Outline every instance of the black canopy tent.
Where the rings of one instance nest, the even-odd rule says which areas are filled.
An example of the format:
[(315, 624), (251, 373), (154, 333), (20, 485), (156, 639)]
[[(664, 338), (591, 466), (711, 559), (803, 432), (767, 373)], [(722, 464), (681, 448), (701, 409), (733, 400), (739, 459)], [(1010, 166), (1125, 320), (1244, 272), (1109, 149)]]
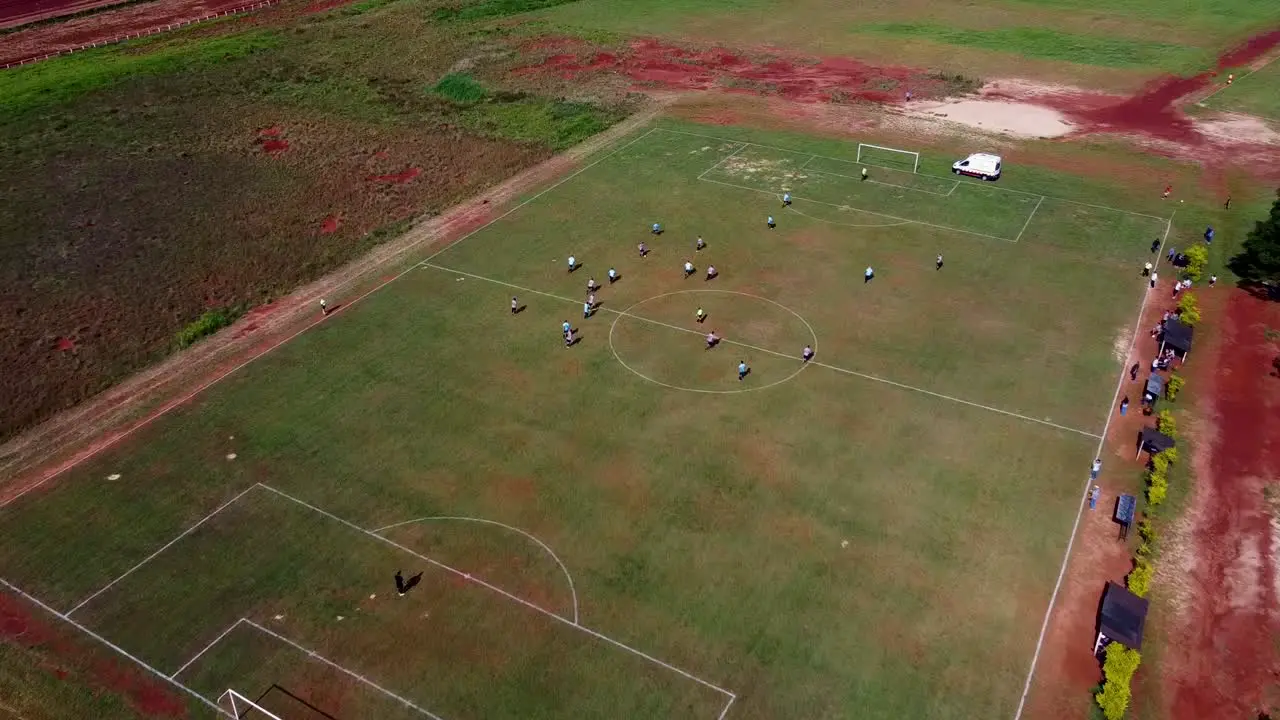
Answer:
[(1171, 349), (1185, 360), (1191, 350), (1194, 331), (1192, 327), (1183, 323), (1176, 318), (1170, 318), (1165, 321), (1161, 342), (1160, 352), (1163, 353), (1166, 347)]
[(1145, 385), (1144, 402), (1148, 403), (1154, 406), (1155, 402), (1163, 395), (1165, 382), (1163, 377), (1152, 372)]
[(1107, 582), (1099, 611), (1097, 631), (1094, 650), (1095, 656), (1106, 641), (1113, 641), (1135, 650), (1141, 649), (1145, 619), (1148, 609), (1148, 601), (1131, 593), (1125, 588), (1112, 582)]
[(1174, 439), (1152, 427), (1146, 427), (1141, 430), (1138, 436), (1137, 448), (1137, 453), (1135, 459), (1140, 456), (1144, 450), (1154, 455), (1166, 449), (1173, 448), (1176, 444)]

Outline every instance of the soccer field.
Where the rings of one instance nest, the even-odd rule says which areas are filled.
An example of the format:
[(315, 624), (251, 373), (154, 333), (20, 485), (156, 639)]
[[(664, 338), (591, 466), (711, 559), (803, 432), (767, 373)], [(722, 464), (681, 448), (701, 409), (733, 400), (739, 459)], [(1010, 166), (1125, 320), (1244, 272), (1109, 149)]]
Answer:
[[(664, 121), (630, 138), (390, 283), (49, 485), (0, 510), (0, 577), (189, 690), (198, 717), (231, 688), (285, 718), (434, 718), (970, 718), (1011, 716), (1017, 705), (1146, 287), (1137, 272), (1171, 222), (1117, 189), (1017, 166), (996, 184), (946, 175), (947, 158), (926, 156), (913, 174), (887, 153), (862, 181), (854, 142)], [(581, 312), (589, 277), (604, 285), (590, 318)], [(401, 597), (391, 579), (398, 570), (422, 583)], [(565, 348), (560, 322), (577, 327), (577, 344)], [(702, 336), (713, 329), (724, 341), (708, 350)]]

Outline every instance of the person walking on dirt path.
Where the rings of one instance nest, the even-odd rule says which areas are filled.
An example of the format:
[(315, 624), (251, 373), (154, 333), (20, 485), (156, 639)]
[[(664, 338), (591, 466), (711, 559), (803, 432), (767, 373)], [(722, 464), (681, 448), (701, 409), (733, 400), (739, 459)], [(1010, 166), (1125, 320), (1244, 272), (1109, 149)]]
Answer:
[(864, 284), (869, 283), (874, 277), (874, 271), (872, 267), (868, 266), (864, 272)]
[(1136, 381), (1138, 374), (1140, 370), (1140, 363), (1134, 363), (1131, 367), (1129, 372), (1131, 381)]
[(1102, 462), (1100, 457), (1095, 459), (1091, 466), (1090, 477), (1091, 480), (1096, 480), (1100, 473), (1102, 466)]
[(750, 369), (745, 360), (740, 360), (740, 362), (737, 369), (738, 373), (738, 379), (741, 383), (749, 373)]
[(943, 254), (938, 254), (936, 258), (935, 270), (940, 270), (943, 266), (944, 262), (943, 261)]
[(1143, 269), (1142, 274), (1143, 278), (1149, 276), (1152, 271), (1153, 267), (1152, 262), (1146, 262)]
[(695, 252), (700, 251), (705, 248), (706, 244), (702, 236), (698, 235), (695, 244)]
[(1129, 397), (1126, 395), (1122, 400), (1119, 407), (1119, 413), (1122, 417), (1126, 415), (1128, 407), (1130, 403)]
[(326, 316), (330, 313), (325, 299), (321, 299), (319, 302), (320, 307), (322, 312), (322, 316)]

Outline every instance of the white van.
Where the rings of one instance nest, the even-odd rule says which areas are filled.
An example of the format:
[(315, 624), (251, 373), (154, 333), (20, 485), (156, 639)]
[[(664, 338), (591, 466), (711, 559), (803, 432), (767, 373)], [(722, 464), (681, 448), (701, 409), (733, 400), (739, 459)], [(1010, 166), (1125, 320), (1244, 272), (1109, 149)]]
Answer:
[(953, 173), (971, 176), (993, 181), (998, 180), (1001, 174), (1002, 164), (1001, 156), (985, 153), (970, 154), (966, 159), (953, 163)]

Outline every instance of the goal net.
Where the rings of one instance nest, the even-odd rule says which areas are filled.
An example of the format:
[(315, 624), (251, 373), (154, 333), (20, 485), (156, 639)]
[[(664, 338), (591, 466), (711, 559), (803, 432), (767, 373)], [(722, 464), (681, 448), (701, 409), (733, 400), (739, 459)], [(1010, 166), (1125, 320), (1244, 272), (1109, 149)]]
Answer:
[(919, 153), (910, 151), (868, 144), (859, 143), (857, 149), (857, 162), (861, 164), (898, 170), (914, 173), (918, 172), (919, 158)]
[(241, 694), (232, 689), (227, 689), (218, 699), (218, 707), (235, 720), (285, 720), (279, 716), (267, 710)]

